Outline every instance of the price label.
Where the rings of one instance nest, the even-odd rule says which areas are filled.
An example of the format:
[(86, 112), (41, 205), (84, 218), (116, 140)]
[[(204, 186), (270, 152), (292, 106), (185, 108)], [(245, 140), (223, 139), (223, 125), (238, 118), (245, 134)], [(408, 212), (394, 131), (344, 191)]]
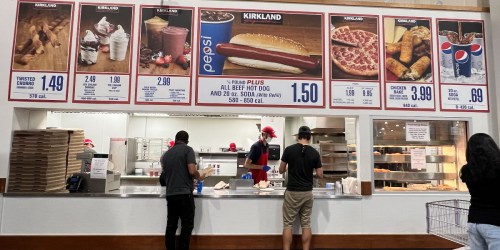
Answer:
[(10, 91), (10, 100), (26, 100), (49, 101), (66, 101), (67, 91), (67, 73), (53, 73), (31, 72), (17, 72), (13, 71), (12, 73)]
[(331, 89), (331, 107), (348, 108), (352, 108), (356, 107), (363, 108), (381, 108), (380, 99), (380, 90), (378, 82), (362, 82), (358, 83), (340, 82), (332, 82)]
[(138, 76), (136, 102), (145, 104), (150, 103), (159, 104), (157, 103), (172, 104), (189, 104), (190, 96), (190, 77), (160, 76), (142, 76)]
[(488, 92), (486, 86), (479, 86), (457, 85), (441, 85), (441, 110), (452, 111), (460, 110), (467, 111), (489, 111), (488, 98)]
[(428, 110), (435, 110), (434, 93), (434, 88), (433, 84), (409, 84), (387, 83), (385, 92), (386, 104), (386, 109), (403, 109)]
[(76, 74), (75, 79), (74, 102), (112, 102), (127, 103), (129, 100), (129, 91), (130, 75), (116, 75), (94, 74)]
[(241, 78), (237, 79), (219, 78), (205, 78), (202, 82), (198, 84), (198, 91), (197, 104), (243, 105), (254, 106), (290, 106), (313, 107), (319, 107), (324, 106), (324, 88), (323, 81), (313, 80), (297, 80), (293, 81), (289, 80), (269, 79), (251, 79)]

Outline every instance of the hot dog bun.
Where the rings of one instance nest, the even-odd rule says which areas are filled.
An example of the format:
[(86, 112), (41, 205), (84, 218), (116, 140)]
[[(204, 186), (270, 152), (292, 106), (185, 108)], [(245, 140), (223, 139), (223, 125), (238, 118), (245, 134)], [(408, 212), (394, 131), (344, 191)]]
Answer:
[(302, 73), (307, 69), (299, 67), (288, 65), (282, 62), (273, 62), (273, 57), (266, 53), (262, 53), (261, 50), (266, 50), (270, 53), (274, 52), (290, 54), (291, 57), (295, 56), (298, 57), (309, 57), (310, 55), (307, 49), (301, 44), (295, 41), (285, 38), (272, 35), (260, 34), (247, 33), (234, 36), (230, 41), (230, 44), (246, 46), (259, 49), (257, 58), (239, 57), (237, 54), (233, 55), (228, 54), (228, 60), (232, 63), (242, 66), (289, 73), (298, 74)]

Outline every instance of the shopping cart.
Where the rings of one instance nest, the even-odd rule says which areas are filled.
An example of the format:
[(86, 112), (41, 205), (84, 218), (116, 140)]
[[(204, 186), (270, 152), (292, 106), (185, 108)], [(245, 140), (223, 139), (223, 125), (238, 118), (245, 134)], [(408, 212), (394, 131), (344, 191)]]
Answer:
[(454, 200), (445, 200), (426, 203), (427, 218), (427, 232), (463, 245), (466, 247), (459, 249), (467, 249), (468, 240), (467, 231), (467, 221), (470, 203), (469, 201), (456, 199)]

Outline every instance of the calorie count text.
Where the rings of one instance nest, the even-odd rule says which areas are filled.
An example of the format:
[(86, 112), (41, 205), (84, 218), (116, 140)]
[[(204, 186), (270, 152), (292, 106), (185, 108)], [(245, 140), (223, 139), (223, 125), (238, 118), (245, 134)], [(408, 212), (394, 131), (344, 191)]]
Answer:
[[(225, 84), (219, 86), (220, 90), (211, 90), (209, 94), (211, 96), (218, 96), (227, 97), (228, 102), (234, 104), (242, 103), (245, 104), (265, 104), (266, 102), (265, 98), (280, 98), (286, 93), (272, 92), (271, 86), (265, 85), (265, 81), (260, 79), (256, 80), (252, 79), (244, 80), (239, 80), (236, 79), (232, 80), (227, 80)], [(318, 100), (318, 85), (315, 83), (294, 83), (291, 85), (293, 93), (292, 102), (295, 103), (316, 103)]]

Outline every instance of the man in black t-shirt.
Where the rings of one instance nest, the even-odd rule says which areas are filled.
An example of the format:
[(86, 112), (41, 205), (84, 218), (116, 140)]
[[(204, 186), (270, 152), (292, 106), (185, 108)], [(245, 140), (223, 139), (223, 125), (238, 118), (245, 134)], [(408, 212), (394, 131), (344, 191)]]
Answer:
[(194, 179), (203, 180), (205, 177), (205, 173), (201, 173), (196, 170), (196, 162), (194, 150), (188, 145), (189, 134), (185, 131), (180, 131), (176, 134), (174, 146), (164, 153), (161, 159), (162, 168), (166, 176), (165, 180), (166, 186), (167, 212), (167, 223), (165, 237), (165, 245), (167, 250), (175, 250), (175, 234), (177, 230), (178, 220), (181, 219), (181, 231), (179, 239), (179, 244), (177, 249), (184, 250), (189, 250), (190, 239), (194, 225), (195, 208), (193, 195), (194, 185)]
[(313, 172), (316, 171), (316, 177), (323, 178), (323, 173), (321, 161), (319, 153), (308, 144), (311, 138), (311, 132), (310, 128), (306, 126), (299, 127), (298, 138), (298, 143), (290, 146), (286, 147), (282, 156), (279, 171), (281, 174), (288, 170), (288, 182), (284, 196), (283, 209), (283, 250), (289, 250), (292, 242), (292, 235), (293, 223), (299, 214), (302, 231), (302, 242), (304, 250), (309, 250), (312, 234), (310, 226), (310, 217), (312, 213), (313, 201), (313, 196), (312, 192), (313, 186)]

